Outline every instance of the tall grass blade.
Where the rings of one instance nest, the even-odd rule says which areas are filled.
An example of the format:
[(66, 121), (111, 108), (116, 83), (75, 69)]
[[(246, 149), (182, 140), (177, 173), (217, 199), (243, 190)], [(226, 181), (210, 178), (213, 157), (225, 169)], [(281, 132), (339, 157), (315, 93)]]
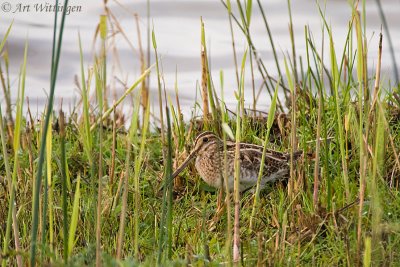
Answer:
[[(7, 218), (7, 222), (5, 236), (3, 246), (3, 255), (7, 255), (11, 231), (11, 224), (13, 223), (14, 227), (13, 227), (15, 238), (19, 238), (18, 229), (18, 225), (15, 214), (15, 199), (17, 187), (17, 177), (19, 165), (19, 157), (21, 130), (23, 118), (22, 111), (23, 113), (23, 107), (25, 91), (26, 65), (27, 61), (28, 43), (26, 42), (25, 46), (23, 62), (21, 68), (19, 84), (18, 92), (17, 105), (17, 111), (14, 132), (13, 148), (14, 152), (14, 160), (12, 176), (11, 181), (9, 181), (9, 192), (10, 196), (9, 203), (9, 208)], [(2, 265), (3, 267), (7, 265), (6, 259), (2, 259)], [(22, 265), (21, 258), (17, 258), (20, 264)], [(17, 241), (16, 245), (19, 245), (19, 241)], [(4, 155), (7, 150), (4, 150)]]
[(346, 200), (349, 200), (350, 194), (348, 172), (344, 142), (343, 121), (341, 106), (341, 99), (339, 95), (339, 90), (340, 76), (337, 64), (337, 60), (333, 40), (332, 31), (328, 30), (330, 41), (330, 54), (331, 64), (332, 78), (334, 94), (334, 98), (336, 106), (336, 116), (338, 136), (338, 140), (340, 151), (342, 166), (344, 186), (345, 186), (345, 194)]
[(286, 57), (284, 57), (284, 61), (286, 73), (287, 80), (291, 95), (291, 104), (292, 102), (291, 111), (291, 129), (290, 144), (291, 142), (290, 149), (290, 175), (288, 187), (288, 195), (293, 198), (294, 180), (293, 182), (294, 176), (294, 169), (293, 154), (297, 146), (296, 133), (296, 94), (295, 84), (293, 84), (292, 74), (289, 69), (287, 62)]
[(248, 27), (250, 26), (252, 11), (252, 0), (247, 0), (246, 3), (246, 23)]
[[(47, 163), (44, 167), (44, 174), (45, 172), (43, 191), (43, 200), (41, 200), (42, 204), (39, 208), (40, 209), (42, 214), (41, 213), (42, 221), (38, 223), (40, 223), (39, 228), (41, 225), (41, 244), (42, 248), (46, 248), (48, 240), (47, 235), (49, 231), (48, 230), (48, 213), (49, 207), (48, 209), (49, 201), (49, 185), (48, 180)], [(38, 136), (42, 134), (43, 128), (44, 115), (43, 113), (41, 117), (40, 130)], [(46, 253), (44, 250), (40, 252), (41, 257), (40, 261), (44, 262), (46, 257)], [(35, 187), (33, 186), (32, 185), (32, 189), (33, 193), (35, 191)], [(46, 144), (46, 151), (48, 146)], [(34, 181), (31, 183), (34, 184)]]
[(396, 58), (393, 43), (389, 29), (389, 26), (384, 13), (381, 2), (380, 0), (375, 0), (376, 3), (378, 8), (380, 18), (381, 18), (384, 29), (385, 30), (388, 42), (388, 46), (390, 53), (392, 62), (393, 72), (396, 84), (396, 86), (399, 86), (400, 82), (399, 74), (397, 66)]
[(156, 38), (155, 33), (153, 28), (152, 33), (152, 42), (155, 55), (155, 59), (156, 61), (155, 63), (157, 75), (158, 95), (160, 118), (161, 130), (162, 150), (163, 159), (166, 160), (165, 137), (164, 114), (163, 116), (162, 93), (161, 78), (161, 74), (159, 66), (159, 60), (157, 48)]
[[(2, 147), (3, 156), (5, 171), (6, 169), (6, 177), (7, 181), (10, 186), (10, 193), (13, 189), (12, 188), (12, 176), (9, 162), (9, 158), (7, 153), (6, 136), (5, 130), (3, 127), (3, 116), (1, 108), (1, 103), (0, 105), (0, 132)], [(20, 238), (17, 219), (16, 216), (16, 210), (15, 208), (11, 211), (13, 212), (12, 217), (12, 224), (14, 233), (15, 245), (16, 250), (20, 250), (20, 244), (19, 240)], [(22, 258), (20, 254), (16, 256), (18, 266), (21, 267), (23, 266)], [(8, 241), (6, 239), (7, 235), (4, 237), (3, 254), (6, 250), (8, 245)], [(2, 259), (2, 266), (4, 261), (6, 265), (6, 259)]]
[(226, 234), (227, 237), (225, 242), (226, 246), (225, 253), (225, 257), (228, 262), (228, 266), (232, 266), (232, 254), (230, 249), (232, 241), (232, 228), (231, 209), (231, 205), (230, 192), (228, 182), (228, 170), (227, 147), (227, 134), (231, 141), (235, 139), (232, 131), (228, 124), (228, 116), (226, 113), (225, 101), (224, 96), (224, 82), (223, 73), (221, 70), (220, 74), (221, 90), (221, 110), (222, 132), (222, 136), (224, 151), (224, 160), (223, 177), (225, 189), (226, 215), (227, 213)]
[(209, 112), (209, 105), (208, 100), (209, 102), (208, 89), (208, 84), (209, 76), (207, 61), (206, 45), (205, 40), (204, 24), (201, 18), (201, 56), (202, 74), (201, 89), (202, 97), (203, 103), (202, 101), (203, 111), (203, 118), (205, 125), (206, 130), (208, 128)]
[(359, 203), (357, 233), (357, 246), (356, 263), (359, 264), (360, 260), (362, 245), (362, 222), (364, 202), (365, 195), (366, 171), (366, 163), (368, 156), (366, 149), (366, 145), (367, 139), (364, 140), (364, 124), (365, 116), (363, 107), (364, 93), (364, 82), (366, 77), (364, 77), (364, 52), (363, 41), (360, 17), (357, 9), (353, 9), (353, 15), (355, 19), (356, 36), (357, 42), (357, 77), (359, 86), (358, 93), (359, 117), (359, 125), (358, 134), (360, 150), (359, 153), (360, 164), (359, 173), (360, 171), (359, 180)]
[(291, 40), (292, 48), (292, 52), (293, 70), (295, 82), (296, 87), (297, 86), (299, 81), (298, 76), (297, 65), (296, 50), (294, 34), (292, 17), (291, 6), (291, 0), (288, 0), (288, 5), (289, 21), (290, 19), (289, 26), (289, 32)]
[(238, 89), (237, 100), (237, 105), (236, 128), (235, 141), (234, 168), (234, 224), (233, 247), (233, 261), (235, 264), (239, 264), (240, 256), (240, 186), (240, 144), (242, 127), (241, 126), (242, 123), (241, 118), (244, 113), (244, 99), (243, 95), (244, 89), (244, 83), (245, 65), (247, 53), (247, 48), (242, 59), (240, 85)]
[[(96, 63), (95, 68), (96, 93), (99, 112), (99, 117), (102, 118), (103, 112), (107, 105), (105, 100), (106, 90), (106, 63), (107, 59), (106, 50), (107, 26), (107, 17), (104, 15), (100, 15), (100, 26), (101, 48), (101, 53), (100, 57)], [(102, 251), (101, 250), (101, 241), (102, 224), (101, 222), (102, 198), (103, 162), (103, 122), (101, 119), (98, 126), (99, 137), (99, 141), (98, 145), (99, 149), (98, 168), (98, 177), (97, 200), (96, 225), (96, 266), (101, 266), (102, 261), (101, 260)]]
[(366, 267), (372, 266), (371, 263), (371, 256), (372, 248), (371, 237), (367, 237), (365, 241), (365, 247), (363, 261), (363, 266)]
[(171, 127), (170, 114), (168, 106), (166, 106), (167, 130), (167, 155), (166, 170), (165, 175), (168, 186), (167, 212), (166, 225), (167, 234), (166, 235), (167, 239), (166, 244), (167, 242), (167, 258), (171, 260), (172, 254), (172, 235), (173, 227), (172, 223), (173, 215), (173, 198), (172, 163), (172, 131)]
[(234, 33), (232, 21), (233, 14), (232, 13), (231, 2), (230, 0), (226, 0), (226, 4), (228, 13), (229, 24), (231, 37), (232, 42), (233, 60), (234, 58), (235, 73), (237, 85), (237, 88), (239, 88), (240, 84), (239, 77), (238, 64), (236, 52), (235, 43)]
[[(139, 231), (140, 219), (141, 204), (140, 191), (140, 180), (141, 166), (143, 162), (147, 136), (147, 132), (149, 127), (150, 111), (149, 104), (149, 99), (147, 99), (148, 103), (146, 104), (145, 113), (141, 133), (140, 149), (138, 155), (135, 160), (134, 181), (134, 205), (136, 213), (135, 219), (134, 238), (134, 248), (135, 256), (138, 260), (140, 256), (139, 253), (139, 239), (140, 235)], [(168, 114), (167, 117), (168, 119)]]
[(160, 265), (162, 261), (167, 259), (170, 260), (172, 256), (172, 235), (173, 227), (172, 223), (173, 215), (173, 188), (172, 165), (172, 126), (170, 117), (170, 113), (167, 101), (166, 91), (164, 89), (166, 110), (167, 128), (167, 148), (165, 172), (164, 181), (163, 188), (164, 186), (163, 194), (162, 213), (161, 217), (160, 230), (160, 239), (157, 264)]
[(0, 44), (0, 52), (2, 52), (2, 51), (7, 39), (12, 27), (13, 23), (13, 21), (8, 28), (2, 39), (1, 43)]
[(76, 183), (75, 190), (73, 205), (71, 217), (71, 220), (68, 233), (69, 234), (68, 239), (68, 255), (70, 256), (72, 253), (75, 243), (76, 238), (77, 228), (80, 212), (80, 204), (79, 204), (81, 196), (80, 189), (80, 182), (81, 178), (80, 174), (78, 174)]
[[(130, 165), (131, 157), (131, 153), (133, 145), (137, 146), (136, 138), (139, 120), (140, 98), (136, 97), (134, 104), (134, 108), (133, 112), (130, 126), (128, 136), (126, 136), (126, 142), (127, 150), (126, 148), (125, 170), (123, 178), (124, 187), (123, 185), (122, 205), (121, 210), (119, 227), (118, 234), (117, 247), (117, 251), (116, 255), (117, 259), (121, 259), (122, 255), (123, 246), (125, 229), (125, 224), (127, 208), (128, 189), (129, 181)], [(137, 238), (134, 239), (137, 240)]]
[(83, 63), (83, 56), (81, 38), (79, 33), (78, 35), (79, 45), (80, 57), (81, 79), (82, 92), (83, 114), (83, 125), (84, 123), (83, 129), (84, 129), (82, 133), (83, 139), (84, 148), (89, 161), (89, 164), (91, 167), (93, 162), (92, 157), (92, 136), (90, 132), (90, 128), (89, 107), (90, 103), (89, 102), (89, 91), (87, 86), (85, 85), (90, 84), (90, 76), (87, 83), (85, 77), (85, 73)]
[(257, 180), (256, 188), (256, 192), (255, 192), (253, 204), (252, 211), (250, 219), (250, 229), (252, 232), (253, 228), (253, 221), (256, 213), (256, 209), (257, 209), (260, 196), (259, 196), (261, 188), (261, 181), (264, 170), (265, 161), (265, 157), (270, 131), (274, 121), (276, 109), (278, 93), (279, 85), (280, 85), (280, 81), (279, 81), (276, 86), (273, 98), (271, 102), (270, 110), (269, 111), (267, 121), (267, 132), (265, 136), (263, 149), (260, 167)]
[(41, 143), (38, 162), (35, 184), (35, 188), (37, 189), (34, 193), (32, 204), (32, 223), (31, 240), (30, 259), (30, 263), (31, 267), (36, 266), (36, 257), (37, 235), (38, 224), (39, 206), (39, 199), (41, 183), (45, 150), (46, 141), (47, 135), (47, 131), (49, 127), (50, 117), (52, 112), (55, 88), (61, 49), (62, 40), (64, 27), (68, 4), (68, 0), (64, 0), (64, 5), (58, 39), (57, 41), (54, 35), (53, 42), (53, 48), (52, 65), (50, 87), (50, 91), (48, 101), (46, 114), (43, 133), (41, 139)]
[(59, 115), (60, 129), (60, 133), (61, 155), (61, 165), (62, 187), (62, 199), (63, 221), (63, 245), (64, 245), (63, 249), (64, 263), (67, 264), (68, 260), (68, 246), (69, 242), (68, 237), (69, 239), (68, 230), (68, 213), (67, 192), (68, 188), (67, 187), (67, 179), (66, 168), (67, 164), (65, 142), (65, 117), (64, 113), (61, 109)]
[[(7, 181), (10, 186), (10, 194), (13, 189), (11, 173), (8, 156), (7, 153), (6, 136), (5, 131), (3, 127), (3, 117), (1, 109), (1, 103), (0, 105), (0, 129), (2, 148), (4, 164), (6, 172), (6, 175)], [(7, 232), (6, 233), (6, 234), (3, 241), (4, 242), (3, 247), (3, 254), (8, 251), (9, 235), (7, 238)], [(12, 220), (13, 220), (12, 224), (14, 229), (17, 224), (16, 217), (15, 218), (13, 214), (12, 216)], [(17, 258), (18, 266), (22, 266), (22, 261), (21, 256), (17, 256)], [(17, 233), (18, 235), (15, 235), (15, 241), (19, 240), (19, 236), (18, 232), (14, 230), (14, 233)], [(2, 259), (2, 266), (6, 265), (6, 258)], [(16, 249), (19, 249), (19, 243), (20, 242), (16, 243)], [(9, 227), (9, 222), (7, 222), (7, 227)], [(15, 209), (13, 209), (12, 212), (15, 213)], [(6, 228), (6, 231), (11, 231), (10, 230)]]
[[(47, 131), (46, 146), (46, 162), (45, 171), (47, 179), (45, 179), (47, 184), (48, 202), (44, 205), (43, 209), (43, 213), (47, 214), (48, 212), (49, 218), (49, 243), (50, 251), (53, 252), (54, 250), (54, 237), (55, 233), (54, 232), (55, 228), (54, 215), (54, 185), (52, 177), (52, 165), (51, 167), (52, 161), (52, 129), (49, 127)], [(50, 118), (49, 124), (52, 125), (53, 117), (52, 114)], [(42, 226), (45, 227), (45, 225)]]
[(202, 74), (202, 80), (201, 87), (203, 102), (203, 118), (205, 121), (205, 129), (208, 129), (208, 124), (207, 120), (209, 120), (209, 106), (211, 107), (212, 117), (214, 121), (218, 119), (219, 115), (218, 110), (216, 103), (218, 100), (216, 96), (216, 93), (213, 87), (210, 68), (208, 60), (208, 55), (205, 37), (205, 33), (204, 24), (201, 17), (201, 52)]
[[(383, 215), (382, 201), (380, 195), (381, 192), (385, 190), (385, 189), (379, 187), (379, 177), (382, 177), (384, 175), (385, 157), (385, 142), (386, 140), (384, 124), (384, 109), (377, 109), (376, 114), (375, 148), (372, 164), (372, 172), (371, 179), (369, 179), (369, 191), (371, 195), (371, 218), (372, 238), (372, 242), (375, 244), (381, 244), (382, 240), (381, 222)], [(377, 245), (374, 251), (374, 262), (378, 263), (381, 262), (382, 254), (381, 246)]]

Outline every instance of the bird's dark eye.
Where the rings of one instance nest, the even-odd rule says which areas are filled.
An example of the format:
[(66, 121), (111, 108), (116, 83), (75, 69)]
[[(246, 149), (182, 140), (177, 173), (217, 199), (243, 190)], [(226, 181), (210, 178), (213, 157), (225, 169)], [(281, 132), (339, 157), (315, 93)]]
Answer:
[(205, 143), (208, 142), (209, 139), (206, 137), (204, 138), (203, 139), (204, 144)]

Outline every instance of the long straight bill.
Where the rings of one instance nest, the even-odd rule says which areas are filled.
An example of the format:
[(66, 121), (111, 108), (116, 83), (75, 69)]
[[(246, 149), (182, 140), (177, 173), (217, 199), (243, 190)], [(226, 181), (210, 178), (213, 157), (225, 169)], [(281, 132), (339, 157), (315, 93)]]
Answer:
[(195, 156), (197, 151), (192, 151), (186, 159), (175, 171), (172, 175), (172, 179), (173, 179), (183, 171), (188, 164)]

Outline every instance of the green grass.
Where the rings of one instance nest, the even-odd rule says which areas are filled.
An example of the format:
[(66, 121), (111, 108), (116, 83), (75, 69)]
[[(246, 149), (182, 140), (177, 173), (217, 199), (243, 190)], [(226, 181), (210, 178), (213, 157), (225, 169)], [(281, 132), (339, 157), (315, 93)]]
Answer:
[[(258, 58), (249, 30), (251, 15), (256, 6), (250, 1), (239, 7), (239, 21), (232, 11), (231, 2), (227, 0), (226, 5), (230, 27), (239, 26), (246, 38), (249, 47), (237, 68), (237, 108), (234, 115), (225, 108), (224, 76), (221, 70), (219, 87), (212, 78), (205, 42), (207, 27), (201, 22), (203, 82), (200, 89), (207, 98), (196, 101), (196, 107), (210, 106), (211, 115), (204, 117), (182, 118), (178, 94), (179, 83), (174, 84), (178, 105), (174, 106), (163, 88), (165, 83), (156, 43), (156, 30), (152, 30), (152, 40), (157, 62), (143, 72), (115, 103), (109, 106), (105, 97), (109, 83), (106, 60), (107, 55), (106, 17), (102, 17), (101, 50), (92, 67), (85, 71), (82, 47), (80, 43), (80, 83), (82, 103), (76, 107), (78, 114), (62, 116), (50, 109), (39, 115), (40, 121), (22, 116), (26, 61), (21, 68), (19, 97), (14, 110), (15, 123), (5, 122), (1, 110), (13, 110), (10, 106), (0, 107), (1, 124), (0, 185), (0, 219), (1, 261), (3, 266), (31, 264), (42, 265), (48, 264), (73, 266), (92, 265), (102, 262), (104, 266), (135, 266), (234, 265), (236, 261), (247, 266), (260, 265), (302, 265), (335, 266), (376, 265), (395, 266), (400, 260), (400, 164), (398, 154), (400, 150), (400, 108), (395, 100), (398, 92), (380, 81), (380, 66), (373, 77), (367, 73), (368, 46), (363, 32), (365, 23), (354, 8), (344, 50), (336, 51), (334, 29), (328, 26), (321, 10), (323, 36), (329, 44), (329, 51), (317, 51), (321, 44), (316, 42), (306, 26), (307, 58), (292, 58), (296, 53), (293, 37), (292, 55), (284, 58), (285, 76), (273, 78), (268, 75), (262, 61)], [(281, 151), (304, 150), (305, 156), (296, 163), (291, 163), (291, 179), (285, 183), (271, 184), (266, 190), (226, 196), (227, 208), (219, 220), (215, 220), (218, 192), (204, 183), (191, 164), (178, 178), (180, 182), (171, 180), (172, 167), (176, 167), (188, 153), (197, 134), (206, 129), (218, 133), (224, 141), (234, 137), (242, 142), (251, 142)], [(258, 70), (265, 79), (264, 90), (270, 90), (272, 104), (268, 116), (245, 110), (243, 93), (245, 76)], [(141, 93), (135, 91), (154, 67), (158, 80), (159, 107), (153, 108), (141, 100)], [(128, 129), (115, 119), (122, 114), (120, 106), (128, 98), (132, 98), (133, 108)], [(54, 92), (61, 38), (57, 45), (56, 39), (51, 75), (52, 95)], [(162, 124), (151, 115), (158, 112), (166, 119)], [(274, 47), (266, 17), (263, 13), (268, 35)], [(279, 100), (277, 91), (284, 92), (285, 99)], [(10, 28), (0, 44), (2, 50)], [(324, 53), (329, 53), (329, 62), (324, 62)], [(233, 252), (233, 243), (238, 248), (239, 254)], [(90, 102), (92, 93), (98, 97)], [(253, 90), (253, 101), (257, 98)]]

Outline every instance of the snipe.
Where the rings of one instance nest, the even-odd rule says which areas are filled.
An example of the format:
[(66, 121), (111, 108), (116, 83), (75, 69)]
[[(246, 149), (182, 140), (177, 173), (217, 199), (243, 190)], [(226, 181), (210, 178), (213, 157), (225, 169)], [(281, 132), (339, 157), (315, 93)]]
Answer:
[[(223, 141), (212, 132), (204, 132), (196, 137), (194, 144), (194, 148), (186, 159), (177, 169), (172, 175), (174, 179), (195, 157), (195, 166), (198, 172), (204, 181), (211, 186), (217, 188), (225, 187), (223, 180), (224, 162), (224, 152)], [(256, 185), (262, 158), (263, 147), (257, 145), (246, 143), (240, 143), (240, 175), (239, 190), (242, 192)], [(267, 183), (282, 179), (287, 178), (289, 174), (289, 170), (290, 154), (275, 151), (271, 150), (267, 150), (265, 156), (265, 160), (263, 172), (261, 180), (261, 188), (265, 187)], [(235, 142), (227, 141), (227, 168), (228, 188), (232, 193), (234, 186), (234, 166), (235, 146)], [(301, 150), (293, 153), (294, 160), (297, 160), (302, 154)]]

